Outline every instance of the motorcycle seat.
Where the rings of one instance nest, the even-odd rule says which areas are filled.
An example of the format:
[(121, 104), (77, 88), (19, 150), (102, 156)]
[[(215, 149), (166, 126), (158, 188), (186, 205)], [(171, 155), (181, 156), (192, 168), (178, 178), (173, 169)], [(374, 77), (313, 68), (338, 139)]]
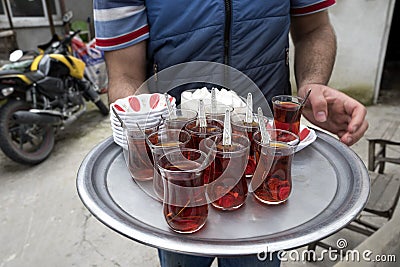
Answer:
[(0, 75), (10, 75), (19, 74), (23, 74), (23, 71), (10, 69), (4, 69), (6, 70), (1, 70), (0, 73)]
[(41, 72), (40, 71), (26, 72), (18, 70), (1, 70), (0, 73), (0, 75), (25, 75), (30, 81), (35, 82), (36, 82), (44, 78), (46, 76)]
[(28, 72), (24, 73), (26, 77), (32, 81), (32, 82), (36, 82), (44, 78), (45, 76), (42, 72), (38, 71), (33, 71), (35, 72)]

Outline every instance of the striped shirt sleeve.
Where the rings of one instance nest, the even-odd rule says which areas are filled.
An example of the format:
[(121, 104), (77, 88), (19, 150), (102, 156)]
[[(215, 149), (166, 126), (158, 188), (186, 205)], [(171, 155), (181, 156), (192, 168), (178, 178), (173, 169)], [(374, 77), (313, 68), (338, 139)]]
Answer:
[(144, 0), (94, 0), (94, 20), (96, 39), (96, 47), (103, 51), (111, 51), (121, 49), (132, 45), (149, 38), (149, 30), (147, 20), (146, 9), (144, 5)]
[(324, 10), (331, 6), (332, 6), (337, 2), (334, 0), (291, 0), (291, 15), (294, 16), (299, 16), (311, 14)]

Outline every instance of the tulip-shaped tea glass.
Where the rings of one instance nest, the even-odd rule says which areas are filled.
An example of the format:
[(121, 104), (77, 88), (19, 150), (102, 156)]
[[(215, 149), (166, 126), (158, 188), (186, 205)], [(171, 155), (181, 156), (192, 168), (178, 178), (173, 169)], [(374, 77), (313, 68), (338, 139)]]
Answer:
[[(149, 135), (147, 140), (152, 153), (153, 158), (153, 162), (157, 162), (161, 156), (170, 151), (176, 149), (187, 148), (191, 143), (191, 138), (190, 134), (186, 131), (177, 129), (163, 129)], [(157, 197), (162, 201), (164, 196), (163, 183), (160, 172), (156, 164), (154, 164), (153, 187)]]
[(222, 210), (233, 210), (242, 206), (245, 202), (248, 192), (248, 188), (245, 173), (250, 146), (250, 141), (246, 136), (242, 135), (232, 134), (230, 145), (223, 145), (223, 134), (217, 134), (204, 140), (205, 151), (208, 153), (212, 150), (213, 159), (210, 165), (206, 170), (205, 177), (207, 185), (207, 196), (212, 205), (216, 208)]
[(205, 106), (205, 114), (207, 118), (215, 119), (217, 120), (224, 121), (225, 113), (227, 109), (232, 113), (234, 109), (233, 107), (219, 103), (216, 103), (213, 107), (212, 104), (206, 105)]
[[(232, 129), (233, 133), (238, 134), (242, 134), (248, 137), (251, 144), (245, 173), (247, 178), (251, 178), (253, 175), (256, 168), (255, 153), (253, 149), (254, 145), (253, 139), (253, 135), (259, 128), (259, 120), (258, 116), (254, 114), (252, 123), (246, 122), (246, 116), (243, 114), (233, 114), (231, 119)], [(263, 120), (267, 128), (271, 128), (267, 123), (273, 120), (264, 116)]]
[(301, 108), (301, 103), (303, 102), (303, 98), (298, 97), (289, 95), (280, 95), (272, 98), (273, 108), (275, 127), (278, 129), (286, 130), (292, 132), (298, 136), (300, 128)]
[(153, 176), (153, 168), (152, 154), (150, 149), (146, 141), (147, 136), (157, 131), (159, 127), (159, 123), (156, 124), (139, 126), (124, 127), (124, 133), (127, 141), (128, 147), (128, 155), (126, 160), (129, 171), (133, 179), (140, 181), (152, 180)]
[(269, 136), (269, 140), (265, 142), (261, 142), (261, 133), (258, 131), (254, 134), (253, 139), (256, 144), (255, 146), (257, 167), (250, 184), (250, 191), (253, 191), (255, 198), (263, 203), (270, 204), (279, 204), (286, 201), (289, 197), (292, 190), (292, 174), (291, 176), (292, 161), (296, 147), (299, 142), (299, 137), (293, 133), (284, 130), (276, 129), (267, 129)]
[(208, 118), (206, 120), (206, 126), (204, 127), (200, 127), (198, 119), (195, 119), (188, 122), (185, 126), (185, 130), (189, 132), (191, 134), (193, 145), (194, 148), (199, 149), (199, 145), (201, 141), (210, 136), (217, 134), (222, 133), (223, 129), (223, 122), (219, 120)]
[(185, 109), (181, 109), (173, 108), (172, 111), (173, 114), (166, 113), (162, 114), (162, 118), (164, 122), (165, 127), (168, 129), (184, 129), (185, 124), (189, 121), (194, 119), (197, 118), (197, 112), (193, 110)]
[(163, 213), (166, 221), (172, 230), (179, 233), (192, 233), (197, 231), (203, 227), (206, 222), (208, 215), (208, 206), (205, 192), (204, 181), (204, 170), (207, 166), (207, 155), (203, 152), (199, 150), (185, 148), (180, 150), (175, 150), (168, 152), (160, 157), (157, 163), (164, 183)]

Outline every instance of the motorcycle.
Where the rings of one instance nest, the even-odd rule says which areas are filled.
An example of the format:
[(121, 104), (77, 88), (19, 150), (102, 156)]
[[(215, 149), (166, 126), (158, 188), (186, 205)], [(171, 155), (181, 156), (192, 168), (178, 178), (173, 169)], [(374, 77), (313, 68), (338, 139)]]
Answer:
[(85, 77), (85, 63), (72, 55), (71, 46), (71, 41), (80, 31), (78, 30), (60, 40), (56, 34), (48, 43), (38, 46), (40, 53), (33, 60), (28, 71), (24, 70), (10, 69), (0, 71), (0, 147), (6, 156), (19, 163), (30, 165), (35, 165), (45, 160), (51, 153), (53, 149), (57, 132), (77, 120), (86, 110), (86, 101), (92, 101), (103, 115), (107, 115), (109, 111), (107, 106), (102, 101), (92, 82)]

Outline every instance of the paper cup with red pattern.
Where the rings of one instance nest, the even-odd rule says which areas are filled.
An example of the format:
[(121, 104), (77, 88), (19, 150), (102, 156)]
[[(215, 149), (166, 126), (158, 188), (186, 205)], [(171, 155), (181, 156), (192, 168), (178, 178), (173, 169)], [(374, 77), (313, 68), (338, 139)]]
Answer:
[[(111, 104), (120, 116), (128, 116), (141, 117), (145, 118), (150, 114), (158, 113), (167, 110), (167, 103), (165, 98), (163, 94), (157, 93), (147, 94), (134, 95), (123, 98), (117, 100)], [(175, 106), (176, 99), (169, 95), (169, 99), (171, 106)]]
[[(163, 94), (155, 93), (153, 94), (148, 94), (134, 95), (119, 99), (110, 105), (110, 108), (113, 108), (127, 127), (135, 127), (138, 123), (139, 126), (150, 125), (158, 125), (161, 121), (161, 115), (167, 111), (167, 105), (165, 97)], [(113, 112), (110, 112), (110, 120), (113, 133), (114, 141), (121, 146), (126, 143), (121, 124), (119, 120)], [(175, 107), (175, 98), (171, 96), (168, 97), (172, 107)]]

